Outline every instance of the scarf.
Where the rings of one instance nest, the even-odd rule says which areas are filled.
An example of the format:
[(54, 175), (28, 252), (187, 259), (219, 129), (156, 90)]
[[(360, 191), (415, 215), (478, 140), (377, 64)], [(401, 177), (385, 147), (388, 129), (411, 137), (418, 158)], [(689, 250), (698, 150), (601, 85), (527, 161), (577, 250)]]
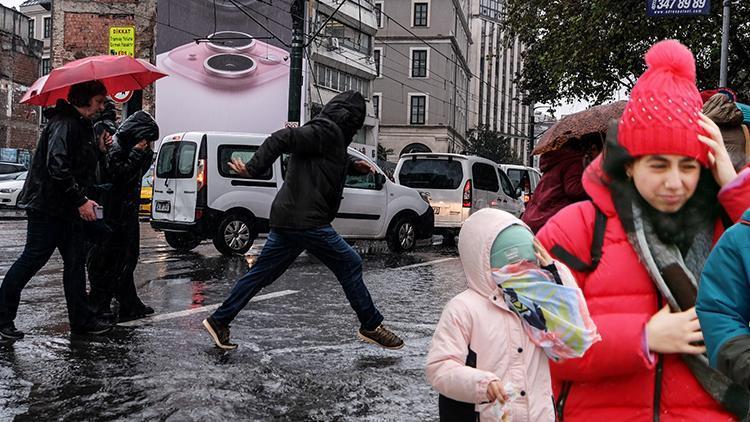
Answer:
[(494, 280), (502, 291), (508, 308), (520, 318), (525, 332), (532, 342), (541, 348), (549, 358), (555, 361), (581, 357), (593, 344), (601, 339), (593, 322), (590, 317), (586, 303), (581, 290), (577, 287), (557, 284), (552, 274), (539, 268), (531, 262), (523, 261), (521, 263), (508, 265), (500, 269), (494, 269), (492, 273)]
[[(628, 232), (629, 241), (645, 266), (659, 292), (665, 299), (673, 311), (683, 311), (695, 306), (697, 296), (698, 284), (693, 272), (699, 273), (706, 261), (710, 243), (713, 232), (713, 226), (709, 225), (697, 235), (684, 261), (678, 246), (664, 244), (656, 234), (649, 219), (643, 217), (643, 211), (637, 204), (632, 203), (633, 230)], [(724, 374), (710, 367), (706, 356), (682, 354), (681, 357), (703, 388), (728, 411), (743, 420), (747, 420), (750, 409), (750, 391), (735, 383)]]

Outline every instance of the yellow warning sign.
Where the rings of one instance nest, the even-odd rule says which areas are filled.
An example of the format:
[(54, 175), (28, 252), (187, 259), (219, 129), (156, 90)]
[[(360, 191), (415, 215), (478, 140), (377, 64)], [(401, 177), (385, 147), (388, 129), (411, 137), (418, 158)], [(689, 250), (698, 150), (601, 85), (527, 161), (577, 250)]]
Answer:
[(125, 27), (109, 27), (109, 49), (110, 55), (128, 55), (134, 58), (135, 42), (135, 27), (131, 26)]

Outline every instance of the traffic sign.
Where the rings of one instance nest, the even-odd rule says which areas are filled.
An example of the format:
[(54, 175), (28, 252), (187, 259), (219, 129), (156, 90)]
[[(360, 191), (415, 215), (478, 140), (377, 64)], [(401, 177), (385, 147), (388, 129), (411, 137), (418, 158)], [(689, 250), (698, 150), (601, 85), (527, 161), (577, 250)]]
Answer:
[(132, 98), (133, 94), (133, 91), (121, 91), (123, 92), (118, 92), (113, 95), (112, 96), (113, 101), (117, 102), (118, 103), (124, 103), (128, 101)]
[(135, 27), (131, 26), (125, 27), (109, 27), (109, 47), (110, 55), (128, 55), (134, 58), (135, 42)]

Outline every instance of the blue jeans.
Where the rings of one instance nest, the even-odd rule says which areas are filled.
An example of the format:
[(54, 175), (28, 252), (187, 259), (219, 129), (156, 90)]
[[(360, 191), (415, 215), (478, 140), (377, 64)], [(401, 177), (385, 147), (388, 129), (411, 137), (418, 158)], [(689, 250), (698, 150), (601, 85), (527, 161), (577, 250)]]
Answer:
[(55, 249), (58, 249), (63, 261), (63, 284), (71, 330), (84, 330), (94, 322), (94, 317), (87, 300), (85, 267), (86, 253), (83, 223), (68, 220), (29, 210), (28, 215), (26, 244), (21, 255), (9, 269), (0, 286), (0, 327), (6, 327), (12, 324), (17, 314), (21, 292), (33, 276), (47, 263)]
[(251, 269), (237, 281), (229, 296), (212, 316), (218, 322), (227, 326), (248, 303), (262, 288), (271, 284), (283, 274), (304, 249), (321, 260), (336, 276), (359, 320), (362, 328), (369, 330), (376, 329), (384, 319), (375, 306), (362, 278), (362, 259), (338, 234), (330, 225), (322, 228), (303, 230), (271, 229), (266, 243), (259, 257)]

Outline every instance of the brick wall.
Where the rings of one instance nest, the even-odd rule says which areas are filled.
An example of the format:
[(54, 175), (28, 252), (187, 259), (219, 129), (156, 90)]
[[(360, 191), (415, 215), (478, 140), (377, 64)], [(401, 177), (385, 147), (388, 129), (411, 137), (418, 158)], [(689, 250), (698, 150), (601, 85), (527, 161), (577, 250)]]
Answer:
[(109, 53), (109, 27), (114, 26), (131, 26), (135, 25), (135, 20), (133, 16), (102, 15), (90, 13), (76, 13), (68, 12), (64, 16), (65, 33), (63, 43), (65, 50), (73, 53), (74, 58), (81, 58), (96, 55), (104, 55)]
[[(57, 67), (73, 60), (93, 55), (108, 54), (110, 26), (135, 26), (136, 34), (135, 57), (155, 63), (156, 11), (156, 0), (101, 0), (94, 2), (87, 0), (54, 0), (52, 4), (53, 27), (52, 32), (52, 66)], [(153, 86), (144, 90), (143, 108), (153, 114), (154, 110), (154, 101)]]
[(21, 38), (5, 32), (0, 32), (0, 43), (2, 47), (0, 51), (0, 147), (9, 148), (31, 149), (35, 146), (39, 132), (39, 107), (23, 105), (19, 102), (27, 89), (39, 76), (41, 56), (43, 46), (41, 42), (26, 43)]

